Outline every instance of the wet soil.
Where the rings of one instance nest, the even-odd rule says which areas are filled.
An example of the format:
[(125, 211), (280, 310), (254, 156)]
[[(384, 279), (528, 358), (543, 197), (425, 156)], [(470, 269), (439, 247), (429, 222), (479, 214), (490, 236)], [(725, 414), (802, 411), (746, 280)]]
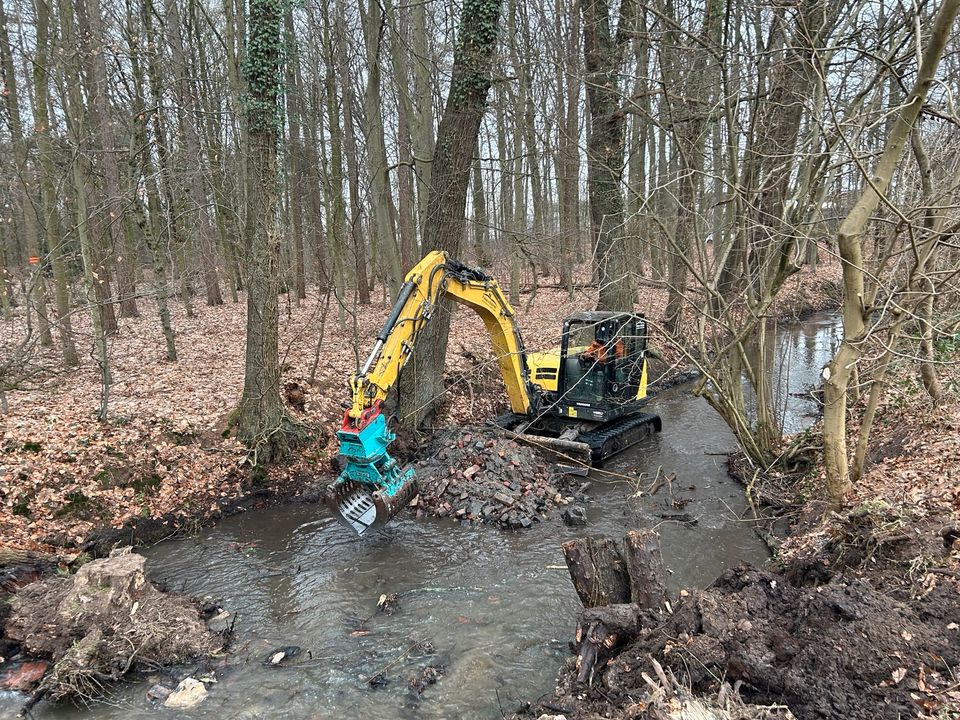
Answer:
[(610, 662), (592, 688), (577, 686), (572, 668), (562, 673), (557, 694), (547, 703), (570, 710), (567, 718), (608, 717), (635, 717), (624, 711), (647, 686), (642, 674), (652, 675), (650, 658), (655, 658), (696, 691), (715, 696), (723, 682), (737, 684), (744, 700), (761, 705), (786, 704), (798, 719), (841, 718), (859, 719), (916, 717), (947, 708), (956, 696), (955, 674), (960, 663), (960, 602), (955, 588), (946, 582), (917, 598), (903, 592), (883, 593), (864, 579), (837, 579), (819, 587), (795, 587), (781, 575), (742, 564), (723, 573), (711, 586), (680, 599), (674, 613), (661, 623), (649, 626)]

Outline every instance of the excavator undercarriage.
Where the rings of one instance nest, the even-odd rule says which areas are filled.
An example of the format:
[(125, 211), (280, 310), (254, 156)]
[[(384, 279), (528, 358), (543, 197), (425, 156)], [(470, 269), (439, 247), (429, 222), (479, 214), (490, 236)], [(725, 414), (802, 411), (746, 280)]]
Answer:
[(558, 424), (548, 421), (531, 423), (530, 417), (510, 413), (489, 420), (490, 424), (512, 432), (515, 439), (553, 453), (563, 461), (601, 467), (606, 460), (641, 441), (650, 435), (662, 430), (662, 420), (657, 414), (643, 413), (626, 416), (610, 422), (597, 424), (586, 422), (574, 425)]

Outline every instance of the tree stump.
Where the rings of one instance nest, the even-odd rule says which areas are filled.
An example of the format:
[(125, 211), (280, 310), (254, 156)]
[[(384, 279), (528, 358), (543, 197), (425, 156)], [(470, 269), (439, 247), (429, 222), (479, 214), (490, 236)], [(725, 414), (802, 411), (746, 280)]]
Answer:
[(658, 534), (653, 530), (629, 531), (623, 541), (623, 554), (614, 540), (607, 538), (582, 538), (564, 543), (563, 550), (571, 578), (585, 608), (580, 614), (576, 633), (578, 682), (592, 684), (595, 668), (601, 661), (638, 636), (642, 630), (640, 617), (643, 610), (658, 610), (666, 599), (665, 575)]
[(575, 640), (579, 646), (576, 663), (579, 683), (592, 684), (593, 675), (597, 662), (602, 654), (607, 655), (636, 637), (640, 632), (639, 608), (635, 603), (609, 605), (585, 609), (580, 616)]
[(562, 544), (563, 552), (571, 579), (583, 605), (587, 608), (630, 602), (630, 580), (624, 560), (615, 541), (609, 538), (579, 538)]
[(663, 563), (658, 533), (652, 529), (641, 531), (629, 531), (624, 538), (624, 557), (630, 584), (630, 600), (642, 608), (658, 608), (667, 598), (665, 583), (666, 572)]

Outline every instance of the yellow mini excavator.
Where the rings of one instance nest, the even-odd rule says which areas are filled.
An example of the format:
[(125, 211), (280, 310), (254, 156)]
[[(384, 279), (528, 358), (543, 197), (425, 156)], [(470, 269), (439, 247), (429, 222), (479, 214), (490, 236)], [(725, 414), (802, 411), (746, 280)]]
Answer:
[(424, 257), (407, 275), (395, 303), (361, 370), (350, 379), (351, 398), (337, 434), (343, 469), (328, 495), (328, 504), (335, 515), (358, 534), (386, 523), (417, 494), (413, 468), (402, 470), (387, 449), (394, 439), (382, 406), (414, 349), (421, 331), (431, 319), (441, 298), (448, 297), (478, 312), (490, 336), (513, 412), (490, 422), (564, 455), (597, 464), (662, 428), (659, 416), (642, 412), (647, 395), (647, 323), (641, 314), (594, 311), (576, 313), (564, 321), (560, 347), (548, 352), (526, 353), (512, 308), (495, 280), (480, 269), (468, 267), (435, 250)]

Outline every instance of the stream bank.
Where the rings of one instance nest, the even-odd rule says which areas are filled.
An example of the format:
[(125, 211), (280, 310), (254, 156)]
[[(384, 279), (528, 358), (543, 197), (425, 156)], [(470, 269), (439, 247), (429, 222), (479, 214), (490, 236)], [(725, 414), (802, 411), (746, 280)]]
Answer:
[[(558, 710), (569, 720), (687, 717), (682, 715), (646, 713), (658, 706), (639, 707), (639, 701), (650, 696), (650, 679), (666, 669), (684, 688), (707, 700), (720, 718), (724, 695), (767, 709), (788, 708), (796, 719), (843, 718), (870, 720), (876, 718), (953, 717), (960, 706), (955, 676), (960, 662), (960, 613), (956, 588), (945, 582), (918, 596), (880, 591), (867, 579), (840, 576), (825, 585), (796, 586), (784, 575), (742, 564), (727, 570), (705, 590), (695, 590), (672, 597), (672, 612), (647, 614), (633, 637), (622, 637), (589, 687), (576, 681), (577, 669), (572, 659), (566, 661), (554, 694), (533, 704), (515, 718), (532, 718)], [(756, 707), (736, 717), (758, 717)]]
[[(726, 571), (708, 587), (671, 596), (670, 605), (612, 648), (592, 688), (579, 684), (572, 658), (566, 661), (553, 694), (530, 704), (517, 718), (563, 715), (567, 720), (605, 718), (681, 718), (682, 697), (693, 694), (709, 705), (708, 718), (783, 717), (783, 711), (800, 720), (838, 718), (960, 718), (960, 467), (960, 397), (960, 367), (955, 354), (941, 353), (940, 380), (953, 390), (932, 407), (911, 361), (898, 362), (890, 373), (897, 378), (879, 405), (865, 473), (842, 511), (830, 512), (824, 501), (820, 427), (815, 423), (795, 438), (796, 456), (786, 469), (749, 467), (742, 457), (733, 456), (731, 470), (747, 487), (758, 508), (781, 517), (782, 537), (767, 536), (776, 548), (772, 571), (742, 563)], [(864, 406), (853, 406), (850, 424), (855, 428)], [(670, 677), (658, 682), (661, 670)]]

